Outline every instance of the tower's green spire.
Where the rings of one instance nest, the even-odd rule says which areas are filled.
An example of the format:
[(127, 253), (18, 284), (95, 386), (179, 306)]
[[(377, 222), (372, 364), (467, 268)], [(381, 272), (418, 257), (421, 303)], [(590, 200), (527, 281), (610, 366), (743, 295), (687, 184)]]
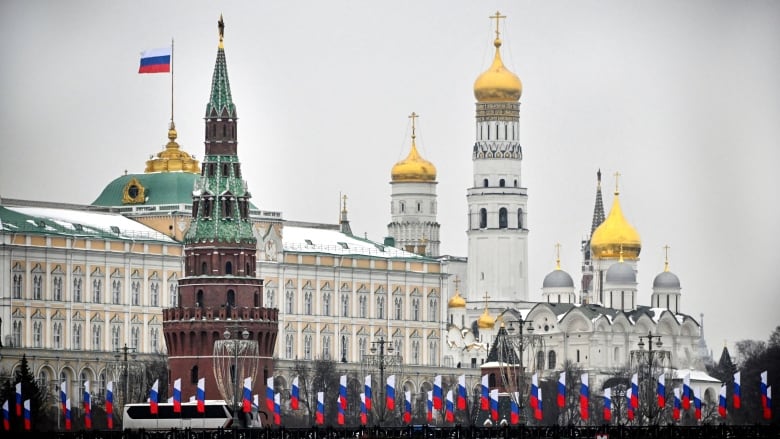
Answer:
[(213, 74), (212, 81), (210, 99), (206, 109), (205, 117), (211, 117), (215, 116), (236, 118), (236, 110), (232, 99), (227, 69), (223, 42), (224, 34), (224, 22), (221, 15), (218, 23), (220, 36), (216, 62)]

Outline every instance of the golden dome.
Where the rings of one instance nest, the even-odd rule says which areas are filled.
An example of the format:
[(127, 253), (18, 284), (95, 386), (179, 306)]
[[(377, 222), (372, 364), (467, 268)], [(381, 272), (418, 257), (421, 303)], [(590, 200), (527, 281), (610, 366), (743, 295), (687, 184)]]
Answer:
[(489, 313), (486, 307), (483, 313), (477, 321), (478, 327), (482, 329), (492, 329), (495, 324), (495, 320)]
[(460, 295), (459, 291), (456, 290), (455, 294), (448, 302), (448, 308), (465, 308), (466, 306), (466, 302), (464, 298)]
[(169, 141), (166, 145), (166, 149), (156, 155), (156, 158), (149, 159), (146, 163), (145, 173), (162, 172), (186, 172), (198, 174), (200, 170), (199, 162), (186, 152), (181, 150), (179, 145), (175, 140), (177, 137), (177, 132), (173, 121), (171, 121), (168, 132), (168, 137)]
[(522, 84), (519, 77), (505, 67), (501, 58), (499, 49), (502, 43), (497, 36), (493, 44), (496, 48), (494, 59), (490, 68), (479, 76), (474, 83), (474, 95), (478, 102), (491, 102), (518, 101), (522, 93)]
[(591, 238), (591, 247), (592, 253), (595, 258), (617, 258), (621, 256), (621, 251), (623, 259), (636, 260), (641, 250), (641, 239), (636, 229), (627, 222), (623, 215), (619, 200), (619, 192), (616, 190), (614, 194), (614, 200), (609, 214), (605, 220), (596, 229)]
[(407, 157), (394, 165), (391, 171), (391, 178), (393, 182), (416, 182), (435, 181), (436, 177), (436, 168), (432, 163), (422, 158), (417, 150), (415, 140), (415, 119), (420, 116), (413, 112), (409, 117), (412, 119), (412, 134), (411, 149)]

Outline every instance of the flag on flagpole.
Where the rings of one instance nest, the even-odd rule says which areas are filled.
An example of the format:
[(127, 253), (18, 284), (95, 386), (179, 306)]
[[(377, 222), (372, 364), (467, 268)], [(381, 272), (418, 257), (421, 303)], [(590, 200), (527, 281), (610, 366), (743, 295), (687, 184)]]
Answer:
[(631, 422), (634, 418), (634, 410), (632, 404), (632, 389), (629, 387), (626, 391), (626, 405), (627, 419)]
[(634, 411), (638, 410), (639, 386), (638, 385), (638, 373), (632, 374), (631, 385), (631, 406)]
[(85, 429), (92, 429), (91, 414), (91, 404), (90, 387), (90, 383), (87, 379), (84, 383), (83, 404), (84, 414)]
[(435, 410), (442, 410), (442, 376), (437, 374), (434, 378), (433, 391), (433, 402)]
[(566, 371), (560, 373), (558, 382), (557, 387), (558, 392), (557, 393), (557, 404), (559, 408), (563, 408), (565, 405), (566, 381)]
[(163, 48), (158, 48), (146, 50), (141, 53), (139, 70), (138, 73), (167, 73), (171, 71), (172, 47), (161, 47)]
[(518, 402), (520, 397), (519, 392), (513, 392), (513, 396), (510, 402), (510, 424), (515, 425), (519, 424), (520, 420), (520, 416), (519, 406)]
[(605, 388), (604, 391), (604, 399), (603, 418), (606, 423), (610, 423), (611, 421), (612, 404), (611, 397), (611, 388)]
[(721, 418), (725, 418), (727, 414), (726, 387), (724, 383), (720, 388), (719, 397), (719, 402), (718, 411), (721, 417)]
[(403, 423), (407, 424), (411, 423), (412, 417), (412, 408), (411, 391), (405, 391), (404, 409), (403, 416)]
[(741, 393), (740, 376), (741, 372), (737, 371), (734, 375), (734, 384), (733, 407), (738, 410), (741, 406)]
[(30, 404), (30, 400), (28, 399), (26, 400), (25, 400), (23, 405), (24, 407), (24, 430), (26, 431), (30, 431), (31, 429), (31, 423)]
[(465, 374), (463, 374), (458, 377), (458, 385), (457, 390), (458, 388), (457, 403), (457, 409), (463, 411), (467, 410), (467, 391), (465, 378)]
[(489, 394), (488, 379), (488, 375), (486, 374), (481, 376), (481, 410), (486, 411), (484, 410), (489, 410)]
[(340, 400), (341, 408), (345, 413), (347, 409), (347, 375), (340, 375), (339, 393), (341, 397)]
[(105, 408), (107, 419), (107, 429), (113, 429), (113, 381), (108, 381), (106, 389), (106, 401)]
[(197, 391), (196, 395), (197, 401), (197, 413), (205, 413), (205, 378), (199, 378), (197, 384)]
[(690, 371), (685, 376), (683, 381), (682, 402), (682, 408), (685, 410), (689, 410), (690, 406), (691, 395), (690, 378)]
[(772, 397), (771, 386), (767, 386), (767, 393), (766, 404), (764, 408), (764, 419), (769, 420), (771, 420), (772, 416)]
[(150, 394), (150, 414), (158, 414), (158, 381), (160, 380), (155, 380), (151, 389)]
[(22, 396), (22, 386), (20, 381), (19, 383), (17, 383), (15, 387), (16, 405), (16, 414), (19, 418), (20, 417), (22, 416), (22, 403), (23, 405)]
[(366, 410), (369, 411), (372, 409), (372, 399), (371, 378), (371, 374), (366, 375), (364, 388), (365, 398)]
[(391, 375), (387, 378), (386, 389), (386, 409), (392, 412), (395, 408), (395, 379), (396, 379), (395, 375)]
[(760, 382), (761, 400), (762, 408), (766, 408), (766, 404), (768, 379), (768, 371), (763, 371), (760, 375)]
[(299, 377), (297, 376), (293, 379), (292, 383), (291, 398), (290, 402), (292, 410), (299, 410)]
[(529, 397), (530, 399), (530, 405), (534, 412), (534, 416), (536, 410), (538, 406), (538, 373), (533, 373), (531, 381), (531, 388)]
[(426, 414), (427, 420), (430, 424), (433, 420), (433, 398), (432, 394), (433, 394), (432, 390), (426, 392), (427, 394)]
[(657, 399), (659, 408), (665, 408), (665, 374), (662, 372), (658, 379), (657, 384)]
[(701, 420), (702, 416), (702, 404), (699, 391), (700, 392), (698, 388), (692, 388), (693, 392), (694, 410), (695, 410), (694, 414), (696, 420)]
[(673, 390), (674, 396), (673, 405), (672, 418), (676, 421), (680, 419), (681, 402), (680, 401), (680, 389), (675, 387)]
[(366, 425), (367, 423), (367, 413), (366, 400), (365, 393), (360, 393), (360, 402), (361, 400), (360, 409), (360, 421), (361, 425)]
[(266, 403), (266, 407), (269, 413), (273, 413), (274, 407), (274, 377), (269, 377), (266, 381), (266, 395), (265, 399)]
[(342, 402), (342, 398), (340, 394), (337, 397), (337, 424), (343, 426), (345, 421), (345, 414)]
[(315, 417), (315, 421), (317, 425), (324, 425), (324, 392), (317, 392), (317, 403)]
[[(280, 393), (276, 392), (274, 396), (274, 415), (273, 417), (275, 425), (281, 425), (281, 417), (280, 419), (281, 411), (281, 407)], [(259, 395), (254, 395), (256, 400), (258, 396)]]
[[(243, 413), (251, 413), (251, 403), (252, 381), (251, 377), (245, 377), (243, 384)], [(272, 387), (271, 402), (271, 413), (273, 413), (273, 404), (274, 398), (273, 393), (273, 389)], [(271, 383), (273, 386), (273, 379), (271, 376)]]
[(60, 385), (60, 401), (62, 414), (64, 415), (66, 410), (67, 390), (67, 386), (66, 381), (62, 381)]
[(535, 418), (536, 420), (541, 421), (543, 418), (543, 406), (542, 389), (538, 387), (537, 392), (537, 406), (534, 412)]
[(455, 422), (454, 411), (454, 407), (453, 394), (452, 390), (448, 390), (446, 395), (445, 414), (445, 420), (448, 422)]
[(587, 421), (589, 417), (589, 412), (588, 408), (589, 402), (588, 373), (583, 373), (581, 376), (580, 406), (580, 413), (583, 420)]
[(490, 416), (495, 423), (498, 419), (499, 414), (498, 411), (498, 389), (491, 389), (489, 396), (490, 398)]
[(174, 381), (173, 392), (173, 413), (181, 413), (181, 379), (179, 378)]
[(71, 417), (71, 403), (70, 398), (67, 398), (66, 401), (65, 422), (65, 429), (69, 431), (70, 431), (72, 426)]
[(10, 423), (9, 404), (7, 399), (3, 404), (2, 406), (3, 418), (3, 428), (6, 432), (10, 430)]

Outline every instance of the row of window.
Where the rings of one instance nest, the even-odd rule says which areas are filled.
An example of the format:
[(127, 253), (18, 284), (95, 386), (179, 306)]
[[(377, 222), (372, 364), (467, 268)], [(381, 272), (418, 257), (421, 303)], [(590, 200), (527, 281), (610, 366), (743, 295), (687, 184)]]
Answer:
[[(424, 317), (422, 307), (424, 303), (423, 298), (412, 297), (410, 301), (411, 306), (408, 317), (405, 315), (404, 297), (394, 297), (391, 318), (397, 320), (403, 320), (422, 321)], [(360, 293), (358, 297), (358, 308), (356, 318), (369, 318), (369, 300), (368, 293)], [(320, 298), (320, 316), (331, 316), (333, 312), (331, 293), (323, 292)], [(287, 290), (285, 294), (284, 313), (289, 315), (298, 314), (295, 304), (296, 290)], [(314, 292), (304, 290), (302, 315), (314, 315)], [(438, 297), (428, 297), (427, 318), (428, 322), (436, 322), (438, 317), (437, 311), (439, 306)], [(353, 317), (350, 302), (350, 294), (341, 294), (341, 302), (338, 316), (345, 317)], [(374, 311), (374, 318), (385, 319), (385, 297), (377, 294)], [(265, 306), (270, 307), (276, 307), (275, 298), (276, 290), (268, 288), (266, 292)]]
[[(44, 293), (42, 273), (33, 275), (31, 300), (44, 300), (63, 301), (68, 300), (68, 294), (63, 288), (63, 275), (52, 276), (51, 298), (45, 297)], [(84, 293), (84, 276), (73, 277), (70, 294), (73, 302), (87, 301), (87, 297)], [(24, 275), (18, 272), (13, 274), (12, 287), (12, 298), (17, 299), (25, 299), (29, 296), (24, 293)], [(110, 304), (124, 304), (123, 280), (112, 278)], [(103, 292), (103, 279), (93, 277), (92, 282), (89, 301), (93, 303), (104, 303)], [(134, 279), (131, 283), (131, 291), (130, 304), (134, 306), (141, 306), (141, 287), (142, 281)], [(160, 306), (159, 301), (159, 293), (160, 287), (159, 282), (154, 281), (149, 284), (149, 300), (148, 305), (154, 307)], [(169, 299), (171, 306), (176, 306), (178, 298), (177, 291), (178, 285), (175, 280), (168, 283)]]
[[(398, 208), (400, 213), (407, 213), (406, 202), (400, 201), (398, 204)], [(417, 209), (413, 211), (416, 213), (423, 213), (422, 206), (422, 201), (418, 201), (415, 204)], [(431, 200), (430, 205), (430, 209), (429, 214), (436, 214), (436, 202)], [(391, 200), (391, 211), (395, 211), (394, 210), (393, 202)]]
[[(338, 358), (332, 358), (331, 345), (331, 335), (321, 335), (320, 350), (318, 358), (329, 360), (343, 361), (341, 360), (352, 361), (349, 355), (350, 337), (345, 335), (340, 336), (340, 349)], [(416, 339), (411, 341), (410, 346), (410, 354), (409, 358), (404, 358), (405, 364), (420, 365), (422, 361), (421, 341)], [(286, 333), (285, 337), (284, 354), (286, 359), (296, 359), (297, 355), (295, 347), (295, 339), (296, 337), (294, 333)], [(314, 336), (306, 333), (303, 337), (303, 360), (313, 360), (313, 344)], [(435, 366), (438, 365), (438, 342), (435, 340), (428, 340), (428, 354), (427, 365)], [(369, 341), (367, 336), (360, 336), (358, 339), (358, 359), (361, 359), (368, 355), (370, 350)], [(392, 342), (396, 353), (404, 352), (404, 340), (398, 337), (393, 337)]]
[(239, 162), (229, 163), (222, 163), (221, 166), (214, 162), (204, 162), (202, 165), (201, 176), (213, 177), (217, 177), (217, 169), (221, 170), (219, 177), (226, 178), (231, 177), (231, 169), (233, 172), (232, 178), (241, 178), (241, 170)]
[(517, 133), (517, 123), (494, 122), (489, 123), (481, 123), (478, 125), (479, 131), (479, 139), (496, 140), (515, 140), (518, 138)]
[[(508, 209), (504, 207), (501, 207), (498, 212), (498, 229), (504, 229), (509, 227), (508, 214)], [(488, 227), (488, 212), (486, 208), (481, 208), (479, 211), (479, 228), (484, 229)], [(516, 219), (515, 228), (520, 229), (524, 229), (524, 212), (522, 208), (518, 208), (516, 214)], [(471, 229), (471, 224), (468, 225)]]
[[(68, 349), (72, 350), (115, 351), (121, 347), (123, 324), (110, 324), (111, 333), (109, 342), (110, 346), (106, 349), (103, 333), (104, 323), (96, 323), (91, 325), (91, 343), (88, 347), (83, 345), (83, 332), (84, 324), (78, 322), (72, 323), (69, 346), (65, 346), (65, 335), (64, 331), (65, 325), (62, 321), (54, 321), (48, 334), (45, 333), (45, 321), (41, 319), (34, 319), (32, 325), (32, 348)], [(22, 344), (23, 337), (24, 319), (20, 318), (15, 318), (12, 324), (12, 342), (14, 347), (29, 347)], [(160, 352), (160, 328), (152, 325), (149, 329), (150, 348), (152, 352)], [(142, 325), (133, 325), (130, 330), (130, 339), (129, 347), (138, 349), (140, 345)], [(44, 339), (48, 335), (50, 343), (45, 343)]]
[[(200, 207), (200, 213), (202, 218), (210, 219), (214, 214), (214, 208), (216, 204), (220, 209), (220, 217), (224, 219), (236, 219), (236, 209), (238, 214), (239, 219), (246, 221), (249, 219), (249, 205), (246, 197), (235, 197), (228, 193), (217, 197), (217, 203), (214, 202), (214, 196), (209, 194), (205, 194), (199, 199), (194, 199), (192, 206), (192, 215), (197, 216)], [(237, 202), (237, 210), (233, 205)]]

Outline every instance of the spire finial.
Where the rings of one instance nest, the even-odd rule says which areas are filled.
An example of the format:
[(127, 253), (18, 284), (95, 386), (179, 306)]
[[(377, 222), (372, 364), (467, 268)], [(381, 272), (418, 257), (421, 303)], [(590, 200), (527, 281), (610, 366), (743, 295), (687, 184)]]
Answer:
[(597, 172), (597, 185), (600, 190), (601, 184), (601, 172), (600, 167)]
[(500, 19), (504, 19), (507, 17), (503, 15), (501, 15), (499, 11), (496, 11), (495, 15), (490, 16), (489, 18), (497, 20), (496, 21), (496, 31), (495, 29), (496, 37), (496, 41), (500, 41), (500, 32), (499, 27)]
[(417, 113), (413, 112), (408, 116), (411, 119), (412, 123), (412, 139), (413, 143), (416, 137), (415, 130), (415, 122), (417, 117), (418, 119), (419, 115)]
[(619, 171), (618, 171), (614, 173), (615, 177), (615, 195), (619, 195), (619, 178), (621, 175)]
[(485, 291), (484, 300), (485, 298), (485, 311), (487, 311), (488, 307), (488, 300), (490, 297), (487, 291)]
[(223, 17), (221, 13), (220, 16), (218, 23), (219, 35), (219, 48), (224, 48), (223, 44), (224, 34), (224, 29), (225, 27)]
[(670, 246), (668, 244), (663, 247), (664, 249), (665, 255), (664, 268), (664, 272), (668, 272), (669, 270), (669, 266), (668, 251), (670, 248)]
[(346, 203), (347, 199), (347, 195), (345, 193), (342, 197), (342, 203), (343, 201), (342, 208), (342, 213), (346, 213), (347, 212)]
[(456, 293), (458, 292), (459, 286), (461, 282), (458, 276), (456, 275), (454, 280), (453, 282), (455, 285)]
[(556, 270), (560, 270), (561, 269), (560, 262), (560, 251), (561, 245), (558, 241), (555, 246), (556, 248)]

